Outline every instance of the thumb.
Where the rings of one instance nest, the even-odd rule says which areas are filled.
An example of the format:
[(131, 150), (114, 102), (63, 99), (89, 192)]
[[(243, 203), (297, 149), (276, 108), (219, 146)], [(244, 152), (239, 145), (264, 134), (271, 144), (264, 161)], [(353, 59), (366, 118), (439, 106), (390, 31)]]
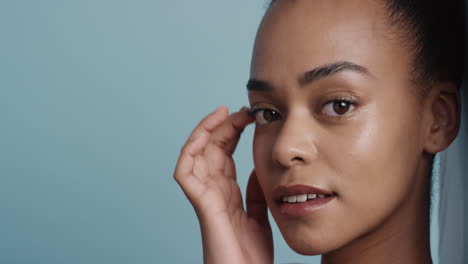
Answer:
[(253, 170), (249, 178), (247, 186), (246, 194), (246, 198), (247, 216), (251, 217), (257, 221), (261, 225), (267, 228), (270, 228), (270, 224), (269, 224), (267, 204), (265, 199), (264, 194), (260, 186), (255, 170)]

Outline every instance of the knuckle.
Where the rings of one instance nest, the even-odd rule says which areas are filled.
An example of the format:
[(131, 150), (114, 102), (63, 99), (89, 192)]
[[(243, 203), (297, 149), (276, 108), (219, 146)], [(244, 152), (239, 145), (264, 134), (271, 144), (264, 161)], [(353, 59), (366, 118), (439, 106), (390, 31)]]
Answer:
[(188, 146), (185, 146), (181, 148), (179, 152), (180, 154), (180, 156), (185, 156), (183, 155), (188, 154), (187, 147)]
[(180, 149), (180, 158), (183, 158), (185, 156), (190, 155), (189, 148), (190, 150), (190, 144), (188, 144), (186, 145)]
[(174, 173), (173, 176), (174, 180), (178, 182), (179, 183), (181, 179), (179, 178), (181, 178), (180, 174), (176, 173)]
[(212, 142), (212, 144), (219, 148), (223, 149), (225, 145), (226, 145), (225, 140), (221, 139), (213, 139)]
[(182, 175), (178, 174), (177, 175), (173, 175), (175, 176), (173, 177), (175, 181), (182, 189), (184, 189), (185, 183), (184, 179), (185, 179)]
[(235, 132), (236, 131), (238, 133), (242, 133), (244, 129), (244, 127), (233, 122), (231, 122), (231, 125)]

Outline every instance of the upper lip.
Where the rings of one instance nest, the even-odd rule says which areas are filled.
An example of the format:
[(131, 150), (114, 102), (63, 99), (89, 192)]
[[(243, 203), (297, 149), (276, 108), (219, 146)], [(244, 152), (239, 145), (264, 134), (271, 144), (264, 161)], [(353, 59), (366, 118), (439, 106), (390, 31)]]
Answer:
[(312, 186), (300, 184), (294, 184), (296, 185), (292, 185), (284, 186), (286, 185), (281, 185), (275, 188), (272, 193), (272, 196), (275, 201), (279, 201), (285, 196), (297, 195), (302, 194), (316, 194), (331, 195), (335, 195), (335, 193), (331, 191), (325, 190)]

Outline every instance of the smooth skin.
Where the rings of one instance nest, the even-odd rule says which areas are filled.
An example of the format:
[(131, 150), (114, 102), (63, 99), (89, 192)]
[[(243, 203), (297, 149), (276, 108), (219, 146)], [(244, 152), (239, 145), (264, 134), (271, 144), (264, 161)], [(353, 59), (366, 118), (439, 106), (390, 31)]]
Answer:
[[(267, 12), (259, 28), (253, 52), (250, 78), (258, 83), (249, 87), (249, 103), (256, 112), (256, 125), (253, 148), (255, 168), (250, 177), (247, 189), (247, 211), (243, 208), (232, 156), (242, 130), (255, 119), (241, 111), (229, 115), (224, 106), (203, 119), (193, 132), (182, 149), (174, 176), (197, 212), (202, 234), (205, 263), (273, 263), (273, 242), (267, 216), (268, 206), (285, 240), (292, 249), (303, 255), (322, 254), (322, 263), (393, 263), (431, 263), (429, 240), (430, 171), (432, 155), (447, 148), (458, 134), (460, 119), (460, 99), (458, 89), (453, 84), (437, 82), (415, 83), (411, 65), (412, 52), (396, 31), (388, 28), (385, 11), (380, 1), (358, 0), (279, 0)], [(271, 192), (279, 185), (305, 184), (334, 192), (337, 196), (324, 207), (311, 214), (300, 217), (292, 217), (282, 214)], [(304, 82), (304, 74), (318, 68), (347, 61), (368, 70), (364, 71), (343, 70)], [(423, 96), (417, 92), (422, 84), (429, 92)]]
[(202, 120), (193, 131), (182, 149), (174, 175), (175, 180), (179, 183), (195, 210), (199, 219), (202, 236), (204, 257), (204, 263), (273, 263), (273, 242), (271, 230), (268, 219), (267, 206), (254, 171), (250, 175), (247, 190), (246, 204), (247, 210), (244, 209), (240, 190), (236, 180), (236, 174), (234, 162), (232, 156), (241, 134), (246, 125), (253, 122), (254, 118), (248, 115), (245, 108), (228, 116), (228, 111), (225, 106), (221, 106)]

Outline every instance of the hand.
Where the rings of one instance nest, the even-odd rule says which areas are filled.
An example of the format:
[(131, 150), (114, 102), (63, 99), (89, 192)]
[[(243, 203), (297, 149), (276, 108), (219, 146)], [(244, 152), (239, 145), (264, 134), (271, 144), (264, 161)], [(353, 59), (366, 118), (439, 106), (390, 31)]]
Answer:
[(200, 224), (202, 235), (205, 263), (273, 263), (273, 243), (270, 225), (268, 219), (267, 206), (254, 170), (250, 175), (247, 187), (247, 213), (243, 207), (242, 196), (236, 180), (236, 173), (234, 161), (232, 157), (242, 132), (247, 124), (254, 122), (254, 118), (248, 115), (245, 109), (229, 115), (226, 107), (221, 107), (204, 118), (192, 132), (182, 150), (174, 173), (174, 177), (192, 204), (197, 214)]

